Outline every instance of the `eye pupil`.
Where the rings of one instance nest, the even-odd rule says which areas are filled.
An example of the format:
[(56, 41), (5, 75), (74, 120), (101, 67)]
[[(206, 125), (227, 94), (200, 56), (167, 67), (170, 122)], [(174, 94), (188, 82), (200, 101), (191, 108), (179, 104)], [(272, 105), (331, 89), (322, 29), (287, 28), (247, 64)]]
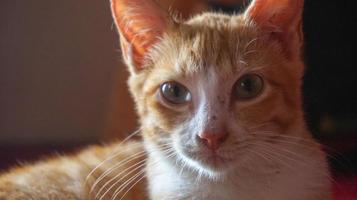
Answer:
[(252, 82), (250, 79), (245, 79), (245, 80), (241, 82), (241, 87), (246, 89), (248, 92), (252, 92), (253, 91), (253, 87)]
[(180, 95), (181, 91), (179, 87), (175, 85), (172, 89), (173, 91), (173, 95), (174, 93), (175, 97), (180, 97)]

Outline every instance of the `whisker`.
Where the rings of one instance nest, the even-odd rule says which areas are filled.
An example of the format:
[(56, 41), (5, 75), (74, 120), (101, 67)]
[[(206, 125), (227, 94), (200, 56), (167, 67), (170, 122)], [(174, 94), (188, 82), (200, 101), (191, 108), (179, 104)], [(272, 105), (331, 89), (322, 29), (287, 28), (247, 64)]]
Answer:
[[(117, 196), (130, 184), (138, 177), (146, 172), (147, 171), (143, 170), (142, 171), (137, 173), (136, 175), (132, 177), (128, 180), (126, 181), (119, 187), (114, 191), (114, 194), (113, 194), (111, 199), (116, 199)], [(128, 189), (121, 198), (122, 199), (136, 184), (137, 183), (145, 177), (147, 175), (145, 175), (141, 178)], [(169, 153), (169, 155), (166, 155), (166, 158), (168, 158), (174, 155), (176, 152), (172, 151), (174, 150), (172, 148), (171, 151), (164, 152), (166, 153), (164, 154)], [(150, 166), (158, 164), (161, 160), (159, 159), (153, 163), (148, 164), (150, 165)]]
[(251, 51), (247, 51), (244, 53), (244, 57), (245, 57), (250, 54), (256, 53), (260, 52), (256, 50), (249, 50)]
[[(266, 134), (253, 134), (259, 137), (259, 140), (268, 140), (272, 142), (279, 142), (289, 144), (298, 145), (304, 148), (307, 148), (312, 150), (316, 149), (311, 145), (313, 145), (316, 143), (313, 141), (298, 137), (287, 136), (275, 134), (274, 135)], [(257, 140), (256, 137), (255, 140)]]
[(110, 169), (105, 170), (95, 181), (91, 188), (90, 193), (91, 194), (94, 190), (97, 185), (108, 175), (114, 171), (116, 169), (122, 166), (131, 161), (144, 156), (148, 153), (144, 150), (143, 150), (123, 160), (122, 160), (109, 168)]
[(128, 192), (136, 185), (143, 179), (147, 176), (145, 175), (143, 176), (134, 183), (123, 195), (120, 199), (121, 200), (125, 197)]
[[(146, 177), (145, 174), (146, 171), (145, 170), (141, 170), (141, 171), (126, 181), (119, 187), (117, 188), (111, 198), (113, 200), (115, 200), (120, 193), (121, 192), (134, 181), (135, 181), (135, 179), (144, 174), (145, 175), (138, 179), (141, 180), (145, 177)], [(133, 185), (128, 188), (130, 189), (136, 185), (134, 183)], [(129, 191), (128, 189), (124, 194), (128, 193)], [(121, 199), (124, 197), (123, 195)]]
[[(298, 161), (300, 160), (296, 160), (288, 156), (281, 152), (283, 149), (286, 153), (290, 153), (291, 156), (296, 156), (297, 158), (297, 154), (287, 150), (286, 149), (278, 148), (274, 146), (267, 143), (261, 142), (263, 143), (255, 143), (257, 144), (254, 144), (259, 146), (259, 145), (264, 148), (268, 148), (267, 149), (271, 150), (272, 153), (279, 154), (281, 156), (282, 156), (287, 159), (295, 162), (300, 162)], [(274, 149), (278, 151), (276, 151), (272, 150)], [(301, 159), (301, 157), (299, 154), (300, 158)], [(302, 160), (299, 161), (303, 161), (304, 160)]]
[(254, 38), (245, 45), (244, 50), (245, 51), (253, 44), (260, 38), (257, 37), (255, 38)]
[[(315, 150), (315, 148), (311, 146), (315, 142), (313, 141), (299, 137), (290, 136), (274, 134), (262, 134), (256, 133), (258, 134), (252, 133), (255, 135), (259, 136), (259, 137), (263, 136), (265, 140), (267, 140), (275, 142), (279, 142), (282, 144), (284, 143), (292, 145), (301, 146), (301, 147), (306, 149)], [(350, 161), (343, 156), (340, 152), (332, 148), (322, 144), (319, 144), (325, 151), (327, 157), (332, 159), (336, 161), (342, 166), (347, 166)], [(341, 158), (342, 159), (344, 160), (342, 162)], [(274, 137), (276, 138), (271, 138)]]
[(118, 144), (120, 145), (125, 143), (135, 136), (140, 133), (141, 129), (139, 129), (137, 130), (128, 136), (123, 140)]
[[(124, 159), (112, 166), (101, 174), (96, 180), (92, 186), (90, 192), (91, 195), (97, 185), (107, 176), (113, 172), (113, 171), (126, 164), (134, 160), (144, 156), (147, 154), (146, 150), (143, 150), (139, 152), (130, 156), (129, 157)], [(169, 144), (164, 144), (159, 147), (165, 147), (171, 145)]]
[(304, 157), (296, 152), (294, 152), (285, 148), (278, 148), (268, 143), (264, 142), (261, 144), (264, 145), (264, 144), (267, 145), (268, 148), (270, 148), (270, 147), (275, 149), (279, 151), (283, 151), (291, 155), (301, 159), (304, 160)]
[(262, 128), (262, 127), (266, 126), (270, 127), (268, 126), (275, 127), (274, 123), (270, 122), (265, 122), (258, 125), (254, 126), (248, 128), (249, 131), (251, 131)]
[[(309, 165), (308, 162), (304, 162), (307, 160), (303, 159), (302, 155), (300, 155), (295, 152), (287, 151), (286, 149), (280, 149), (276, 147), (271, 145), (267, 145), (266, 148), (270, 149), (275, 149), (278, 151), (270, 151), (270, 152), (275, 154), (275, 156), (279, 156), (280, 158), (284, 158), (297, 163), (306, 167), (308, 167), (311, 169), (315, 169)], [(316, 170), (316, 173), (323, 175), (323, 176), (328, 178), (330, 181), (335, 182), (336, 182), (331, 176), (330, 174), (321, 172), (322, 171)], [(286, 150), (286, 151), (284, 152), (289, 153), (290, 156), (295, 156), (296, 159), (294, 159), (285, 154), (281, 152), (279, 153), (280, 150)], [(293, 170), (297, 170), (290, 166), (289, 168)], [(280, 160), (281, 163), (284, 160)], [(299, 158), (300, 160), (300, 161), (298, 160)], [(266, 150), (268, 149), (264, 149)]]
[[(300, 161), (304, 161), (299, 163), (306, 166), (308, 166), (307, 162), (305, 162), (306, 160), (302, 155), (297, 153), (297, 152), (292, 151), (285, 148), (279, 148), (270, 144), (266, 143), (262, 143), (263, 146), (265, 144), (268, 148), (272, 148), (277, 150), (278, 151), (277, 154), (280, 151), (282, 155), (286, 156), (288, 158), (293, 157), (297, 158), (295, 159), (300, 159)], [(283, 152), (287, 153), (287, 155), (284, 154)], [(299, 160), (295, 160), (293, 161), (297, 161)]]
[[(300, 162), (297, 160), (292, 159), (286, 155), (282, 153), (277, 152), (272, 150), (271, 145), (267, 148), (267, 146), (262, 146), (263, 148), (260, 152), (270, 157), (275, 161), (279, 161), (280, 164), (284, 165), (290, 169), (295, 171), (297, 168), (287, 164), (283, 159), (288, 159), (292, 161), (297, 162), (305, 166), (309, 167), (308, 163), (306, 162)], [(318, 170), (321, 168), (312, 167), (311, 165), (310, 170), (314, 170), (314, 173), (319, 174), (326, 178), (333, 183), (338, 185), (338, 184), (331, 175), (332, 174), (326, 173), (322, 172), (324, 171)], [(247, 149), (249, 151), (253, 153), (257, 154), (257, 152)], [(260, 145), (256, 143), (255, 143), (251, 143), (251, 145)], [(276, 147), (273, 149), (279, 150), (281, 150)], [(293, 152), (288, 151), (291, 153)], [(261, 154), (260, 157), (262, 157)]]
[(261, 157), (267, 161), (269, 162), (273, 162), (275, 161), (271, 158), (273, 157), (268, 156), (270, 157), (266, 156), (265, 156), (261, 154), (256, 151), (249, 149), (244, 150), (247, 151), (257, 155)]
[[(122, 153), (122, 151), (115, 153), (109, 157), (104, 160), (93, 169), (91, 171), (87, 176), (85, 180), (85, 183), (87, 183), (89, 179), (95, 172), (97, 170), (103, 165), (110, 160), (114, 159), (118, 154)], [(121, 142), (117, 145), (120, 145), (127, 141), (131, 138), (135, 136), (136, 134), (140, 133), (141, 130), (139, 129), (135, 131), (126, 138)]]
[(293, 169), (295, 168), (285, 162), (285, 161), (281, 159), (285, 158), (283, 157), (278, 153), (274, 151), (273, 151), (265, 146), (263, 146), (258, 143), (251, 143), (251, 145), (254, 145), (259, 146), (264, 149), (260, 149), (260, 151), (258, 152), (265, 154), (265, 155), (274, 156), (273, 158), (272, 156), (272, 159), (278, 161), (282, 164), (291, 169)]
[[(113, 184), (101, 195), (102, 191), (112, 182), (116, 179), (120, 177), (120, 176), (128, 171), (130, 171), (129, 172), (118, 180), (118, 183), (130, 174), (139, 169), (145, 166), (147, 159), (145, 159), (129, 167), (122, 171), (118, 174), (105, 183), (99, 190), (96, 195), (96, 200), (100, 195), (102, 196), (98, 199), (100, 199), (104, 198), (106, 194), (110, 192), (110, 190), (114, 187), (116, 182)], [(133, 168), (135, 169), (132, 169)]]
[[(277, 134), (276, 132), (268, 131), (264, 131), (260, 132), (255, 132), (249, 133), (252, 135), (259, 136), (272, 139), (287, 139), (293, 142), (294, 140), (297, 142), (304, 142), (305, 145), (310, 145), (315, 143), (315, 141), (313, 140), (308, 139), (301, 137), (285, 135)], [(324, 148), (330, 150), (328, 151), (333, 151), (337, 153), (338, 153), (336, 150), (330, 147), (326, 146), (322, 144), (318, 144)]]
[[(127, 168), (120, 173), (113, 177), (103, 185), (97, 193), (96, 196), (97, 199), (99, 196), (105, 188), (107, 186), (114, 181), (114, 183), (103, 193), (99, 199), (101, 199), (105, 197), (112, 189), (113, 187), (119, 183), (128, 176), (132, 173), (146, 165), (146, 161), (149, 159), (144, 159), (133, 165)], [(169, 146), (170, 147), (166, 147), (166, 149), (161, 149), (165, 152), (169, 152), (171, 147)], [(123, 174), (127, 172), (127, 174), (121, 177), (120, 176), (123, 175)], [(120, 177), (120, 179), (116, 180), (116, 181), (114, 180), (118, 178)], [(131, 170), (128, 172), (126, 171)], [(135, 169), (132, 169), (133, 168)]]
[(259, 131), (255, 132), (251, 132), (250, 134), (261, 136), (277, 137), (282, 138), (286, 138), (293, 139), (301, 141), (309, 142), (311, 143), (312, 141), (303, 137), (293, 136), (289, 135), (277, 134), (276, 132), (272, 131)]

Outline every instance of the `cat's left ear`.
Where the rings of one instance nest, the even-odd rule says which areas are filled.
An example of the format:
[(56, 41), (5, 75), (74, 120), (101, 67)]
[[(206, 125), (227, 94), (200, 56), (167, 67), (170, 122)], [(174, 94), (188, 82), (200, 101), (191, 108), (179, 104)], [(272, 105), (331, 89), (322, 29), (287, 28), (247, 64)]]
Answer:
[(145, 57), (149, 51), (157, 42), (169, 25), (173, 23), (168, 13), (162, 9), (155, 0), (111, 0), (111, 4), (112, 12), (115, 22), (120, 34), (120, 40), (123, 57), (131, 73), (135, 74), (142, 70), (145, 66)]
[(301, 59), (301, 49), (303, 45), (302, 18), (302, 14), (303, 10), (304, 0), (253, 0), (245, 13), (245, 17), (255, 22), (265, 34), (270, 37), (267, 38), (280, 41), (283, 46), (283, 50), (289, 58), (296, 59)]

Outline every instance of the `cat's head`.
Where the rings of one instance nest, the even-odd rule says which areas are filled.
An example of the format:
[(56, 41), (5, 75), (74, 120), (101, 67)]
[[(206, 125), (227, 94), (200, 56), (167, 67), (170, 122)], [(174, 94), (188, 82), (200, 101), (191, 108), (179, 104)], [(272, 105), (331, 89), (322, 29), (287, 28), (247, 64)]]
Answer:
[(301, 49), (303, 41), (301, 27), (303, 0), (254, 0), (243, 14), (230, 16), (221, 14), (206, 13), (183, 22), (175, 21), (152, 0), (112, 0), (112, 10), (120, 35), (123, 56), (131, 73), (129, 85), (137, 106), (145, 141), (150, 147), (159, 152), (163, 152), (166, 147), (173, 148), (178, 157), (194, 169), (202, 170), (208, 174), (219, 174), (231, 167), (244, 163), (245, 157), (254, 156), (255, 142), (268, 135), (274, 137), (286, 134), (302, 123), (301, 98), (300, 90), (303, 71), (303, 64), (301, 60)]

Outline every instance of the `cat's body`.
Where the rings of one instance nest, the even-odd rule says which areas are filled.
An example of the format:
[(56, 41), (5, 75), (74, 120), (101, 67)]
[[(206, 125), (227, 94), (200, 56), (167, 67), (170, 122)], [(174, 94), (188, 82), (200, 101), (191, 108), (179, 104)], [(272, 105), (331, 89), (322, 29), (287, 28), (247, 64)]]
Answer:
[[(128, 158), (128, 156), (137, 154), (143, 150), (142, 142), (128, 142), (128, 143), (117, 145), (120, 143), (104, 146), (95, 146), (87, 149), (76, 155), (59, 157), (38, 163), (34, 166), (27, 166), (14, 169), (0, 177), (0, 200), (45, 200), (49, 199), (54, 200), (60, 199), (67, 200), (84, 200), (93, 199), (97, 194), (96, 192), (110, 179), (130, 166), (142, 160), (145, 155), (132, 160), (119, 167), (98, 183), (96, 187), (90, 192), (92, 186), (96, 179), (107, 170), (119, 162)], [(126, 195), (130, 199), (146, 199), (146, 185), (144, 181)], [(107, 161), (100, 166), (101, 162), (114, 154), (116, 154), (115, 158)], [(91, 176), (87, 177), (96, 166), (99, 166)], [(116, 188), (107, 194), (106, 199), (112, 195)], [(129, 176), (121, 181), (123, 183)]]
[(329, 171), (324, 153), (305, 127), (301, 98), (301, 80), (304, 68), (300, 50), (303, 39), (301, 32), (301, 16), (303, 0), (255, 0), (243, 15), (231, 16), (208, 13), (197, 16), (185, 22), (175, 22), (153, 2), (148, 0), (112, 0), (112, 9), (120, 35), (124, 58), (130, 69), (129, 87), (136, 103), (141, 125), (142, 142), (120, 144), (99, 148), (93, 148), (73, 157), (66, 157), (16, 170), (0, 178), (0, 199), (122, 199), (181, 200), (185, 199), (204, 200), (330, 200)]

